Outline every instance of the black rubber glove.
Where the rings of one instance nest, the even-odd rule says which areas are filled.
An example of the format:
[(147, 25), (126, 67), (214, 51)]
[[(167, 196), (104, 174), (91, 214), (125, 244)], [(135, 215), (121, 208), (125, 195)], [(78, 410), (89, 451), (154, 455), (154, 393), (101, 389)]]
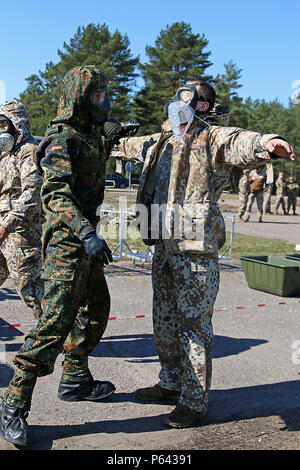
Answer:
[(138, 121), (134, 120), (130, 120), (123, 123), (122, 124), (122, 128), (119, 130), (118, 135), (119, 138), (129, 136), (133, 136), (138, 132), (140, 125), (140, 124)]
[(86, 236), (82, 241), (87, 254), (90, 259), (94, 258), (107, 265), (113, 261), (112, 253), (107, 244), (103, 238), (99, 238), (95, 232), (89, 232)]
[(124, 122), (120, 122), (114, 118), (112, 118), (105, 122), (103, 126), (103, 131), (105, 138), (113, 140), (117, 142), (120, 138), (128, 136), (134, 136), (137, 132), (140, 126), (139, 122), (132, 120)]

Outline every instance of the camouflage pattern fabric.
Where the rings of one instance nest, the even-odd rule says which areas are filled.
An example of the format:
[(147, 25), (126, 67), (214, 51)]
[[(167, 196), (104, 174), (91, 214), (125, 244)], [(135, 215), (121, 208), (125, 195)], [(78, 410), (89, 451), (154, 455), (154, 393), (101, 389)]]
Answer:
[(292, 209), (294, 214), (296, 212), (297, 198), (297, 197), (299, 186), (297, 183), (288, 183), (287, 186), (287, 192), (288, 196), (287, 201), (287, 210), (289, 213), (290, 209), (291, 207)]
[(164, 388), (181, 392), (179, 403), (183, 404), (196, 411), (206, 413), (211, 381), (213, 336), (212, 321), (213, 308), (219, 285), (219, 273), (217, 256), (204, 256), (196, 253), (174, 254), (170, 255), (164, 249), (163, 242), (156, 243), (152, 271), (153, 293), (153, 320), (156, 349), (161, 363), (160, 380), (159, 385)]
[(245, 175), (243, 175), (240, 180), (239, 183), (239, 200), (240, 204), (238, 212), (238, 215), (242, 217), (244, 214), (246, 210), (248, 199), (248, 198), (250, 191), (250, 187), (249, 178)]
[(264, 194), (263, 209), (264, 213), (270, 213), (271, 211), (271, 198), (274, 184), (273, 183), (269, 183), (267, 186), (267, 190)]
[(3, 152), (0, 156), (0, 225), (6, 228), (9, 233), (8, 237), (0, 247), (0, 287), (9, 276), (13, 279), (18, 293), (32, 312), (36, 319), (41, 315), (41, 299), (43, 291), (43, 283), (40, 278), (41, 272), (41, 236), (43, 217), (41, 206), (40, 192), (42, 180), (37, 170), (34, 160), (34, 153), (37, 147), (37, 141), (31, 136), (29, 116), (26, 106), (15, 99), (0, 106), (0, 114), (11, 120), (16, 130), (15, 143), (13, 149), (9, 152)]
[(36, 154), (36, 162), (43, 174), (43, 183), (41, 192), (43, 208), (46, 215), (42, 240), (43, 244), (43, 277), (45, 281), (45, 290), (42, 302), (43, 313), (36, 327), (27, 334), (24, 345), (14, 358), (15, 373), (4, 396), (8, 404), (24, 408), (30, 407), (31, 397), (37, 377), (51, 373), (57, 356), (63, 346), (65, 354), (63, 370), (63, 379), (67, 381), (84, 381), (92, 378), (88, 366), (88, 355), (100, 341), (107, 323), (110, 306), (110, 298), (103, 272), (103, 266), (88, 259), (81, 241), (85, 234), (95, 228), (98, 221), (96, 211), (103, 199), (104, 192), (106, 152), (98, 130), (91, 125), (85, 110), (87, 95), (92, 88), (103, 84), (103, 75), (92, 66), (76, 67), (67, 73), (62, 85), (62, 96), (56, 117), (51, 124)]
[(157, 351), (161, 362), (160, 385), (164, 388), (181, 391), (179, 402), (192, 409), (205, 413), (209, 394), (211, 380), (213, 331), (211, 322), (214, 304), (219, 289), (219, 274), (217, 252), (225, 242), (225, 225), (218, 204), (222, 191), (229, 179), (232, 167), (251, 168), (269, 161), (271, 157), (264, 147), (265, 142), (277, 136), (271, 134), (265, 135), (237, 128), (216, 125), (216, 115), (213, 120), (206, 116), (206, 124), (195, 118), (188, 132), (183, 140), (176, 142), (172, 134), (169, 121), (163, 123), (161, 133), (140, 137), (122, 138), (115, 155), (144, 162), (136, 203), (150, 206), (154, 202), (160, 205), (165, 204), (171, 209), (176, 205), (182, 208), (182, 214), (195, 217), (195, 209), (198, 204), (202, 205), (204, 214), (197, 239), (175, 238), (172, 225), (168, 225), (167, 214), (163, 220), (169, 235), (169, 239), (163, 239), (162, 232), (160, 239), (153, 240), (144, 239), (145, 243), (155, 245), (152, 273), (153, 291), (153, 311), (154, 331)]
[[(273, 134), (261, 134), (236, 128), (211, 125), (199, 127), (199, 122), (196, 118), (183, 140), (175, 141), (168, 120), (163, 124), (161, 133), (143, 137), (131, 137), (122, 139), (118, 147), (119, 153), (113, 154), (144, 162), (137, 198), (137, 202), (148, 206), (154, 202), (161, 204), (167, 204), (167, 211), (164, 219), (165, 231), (170, 235), (165, 244), (165, 249), (171, 253), (191, 251), (196, 251), (200, 253), (214, 253), (222, 247), (225, 241), (225, 223), (218, 205), (218, 201), (223, 190), (229, 179), (232, 167), (250, 168), (271, 160), (270, 156), (264, 147), (264, 143), (277, 136)], [(176, 206), (180, 208), (182, 218), (189, 217), (198, 229), (188, 238), (183, 237), (176, 239), (174, 235), (174, 226), (171, 214)], [(164, 180), (164, 175), (169, 175), (168, 184)], [(153, 185), (153, 171), (156, 178)], [(147, 240), (143, 237), (145, 243), (150, 244)], [(199, 217), (200, 212), (203, 216)]]
[(276, 196), (281, 197), (286, 195), (287, 184), (286, 183), (283, 179), (279, 178), (276, 181)]
[(37, 377), (52, 373), (57, 356), (63, 348), (66, 353), (63, 366), (62, 375), (63, 380), (71, 382), (88, 380), (92, 377), (88, 367), (88, 355), (99, 342), (105, 330), (107, 324), (110, 306), (109, 294), (102, 268), (97, 262), (91, 264), (85, 256), (80, 256), (82, 247), (75, 243), (71, 251), (65, 253), (67, 262), (68, 253), (75, 262), (76, 252), (79, 257), (76, 267), (69, 276), (72, 280), (58, 279), (58, 274), (45, 282), (45, 291), (42, 303), (43, 312), (37, 325), (26, 335), (24, 345), (16, 355), (14, 359), (15, 369), (14, 375), (3, 397), (8, 404), (17, 407), (30, 409), (33, 390)]
[(284, 197), (286, 193), (287, 186), (285, 181), (283, 179), (279, 178), (277, 178), (276, 183), (276, 194), (275, 209), (276, 213), (280, 207), (281, 206), (284, 213), (286, 212), (286, 207)]
[(41, 268), (42, 264), (41, 255), (41, 242), (40, 235), (31, 228), (21, 233), (11, 233), (1, 246), (0, 251), (0, 286), (10, 277), (14, 282), (17, 291), (20, 296), (32, 313), (36, 320), (41, 316), (41, 302), (43, 294), (43, 282), (41, 278)]
[(88, 129), (91, 127), (87, 104), (89, 92), (95, 87), (105, 87), (106, 83), (104, 75), (93, 64), (88, 66), (76, 67), (67, 72), (63, 81), (62, 90), (57, 112), (57, 116), (51, 121), (51, 124), (59, 123), (63, 122), (73, 126), (74, 128), (83, 130), (84, 128)]

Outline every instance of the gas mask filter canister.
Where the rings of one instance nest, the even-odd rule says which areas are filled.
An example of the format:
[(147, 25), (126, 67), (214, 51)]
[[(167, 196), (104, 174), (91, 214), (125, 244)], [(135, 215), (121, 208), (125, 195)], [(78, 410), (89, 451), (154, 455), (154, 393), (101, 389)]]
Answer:
[(0, 116), (0, 154), (4, 152), (8, 152), (11, 151), (14, 145), (15, 141), (14, 137), (10, 133), (12, 125), (11, 125), (10, 121), (3, 116)]
[(11, 151), (13, 147), (15, 142), (14, 137), (7, 133), (0, 133), (0, 154), (4, 152), (9, 152)]

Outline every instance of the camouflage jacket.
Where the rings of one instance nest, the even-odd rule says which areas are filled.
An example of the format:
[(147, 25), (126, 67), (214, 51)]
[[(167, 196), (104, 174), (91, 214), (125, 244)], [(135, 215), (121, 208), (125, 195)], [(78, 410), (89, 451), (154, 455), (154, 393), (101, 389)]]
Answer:
[[(166, 204), (166, 209), (164, 221), (169, 238), (163, 241), (166, 250), (173, 252), (195, 251), (202, 253), (214, 253), (223, 246), (225, 239), (225, 224), (218, 205), (218, 200), (224, 187), (228, 181), (232, 167), (249, 168), (270, 161), (271, 157), (264, 147), (264, 143), (277, 136), (273, 134), (265, 135), (237, 128), (213, 125), (201, 126), (196, 118), (183, 140), (175, 140), (171, 130), (169, 120), (163, 123), (161, 133), (143, 137), (133, 137), (122, 139), (118, 147), (119, 155), (138, 160), (144, 162), (137, 198), (137, 204), (151, 205), (155, 199), (158, 204)], [(186, 218), (190, 220), (192, 229), (178, 237), (174, 233), (175, 227), (173, 214), (175, 206), (182, 220)], [(145, 244), (155, 244), (154, 240), (148, 239), (142, 234)]]
[(280, 178), (277, 178), (276, 183), (276, 196), (278, 197), (282, 197), (286, 195), (287, 185), (285, 181)]
[(36, 154), (37, 165), (43, 175), (42, 198), (43, 208), (47, 218), (46, 230), (56, 227), (65, 227), (72, 230), (81, 241), (88, 232), (94, 230), (97, 219), (97, 210), (103, 201), (105, 182), (105, 169), (108, 152), (108, 143), (103, 140), (98, 129), (89, 122), (84, 102), (87, 95), (92, 87), (105, 84), (103, 76), (92, 66), (86, 66), (73, 69), (66, 75), (62, 85), (62, 93), (56, 118), (50, 124)]
[(295, 197), (296, 197), (298, 193), (299, 185), (296, 183), (288, 183), (287, 186), (288, 196)]
[(9, 152), (3, 152), (0, 156), (0, 225), (6, 228), (7, 232), (15, 232), (33, 227), (40, 232), (43, 219), (41, 205), (40, 192), (42, 181), (34, 161), (34, 153), (37, 146), (37, 142), (30, 133), (29, 116), (27, 108), (21, 103), (16, 100), (6, 103), (0, 107), (0, 113), (11, 120), (16, 130), (16, 139), (13, 149)]
[(250, 192), (250, 185), (249, 178), (245, 175), (243, 175), (240, 180), (239, 183), (239, 193), (244, 194), (249, 194)]

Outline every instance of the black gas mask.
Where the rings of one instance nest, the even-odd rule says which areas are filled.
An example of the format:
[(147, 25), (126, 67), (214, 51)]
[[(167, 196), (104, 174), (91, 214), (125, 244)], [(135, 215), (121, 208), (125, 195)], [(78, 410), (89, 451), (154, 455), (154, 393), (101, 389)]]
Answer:
[(10, 152), (12, 149), (14, 145), (15, 141), (14, 137), (15, 131), (14, 127), (12, 123), (9, 119), (2, 115), (0, 115), (0, 154), (4, 152)]
[(99, 126), (103, 125), (110, 116), (111, 112), (111, 107), (109, 97), (109, 91), (107, 87), (96, 87), (90, 92), (89, 97), (89, 107), (91, 119), (94, 125)]
[[(200, 119), (209, 112), (213, 105), (209, 102), (207, 98), (198, 94), (196, 86), (203, 85), (206, 83), (199, 81), (191, 83), (188, 83), (178, 89), (175, 95), (165, 104), (164, 110), (168, 115), (170, 123), (175, 139), (182, 139), (187, 132), (192, 123), (195, 116)], [(210, 103), (208, 108), (204, 113), (196, 109), (199, 101)]]
[[(179, 87), (175, 95), (165, 104), (164, 109), (165, 113), (168, 114), (168, 108), (171, 103), (180, 101), (185, 104), (190, 106), (194, 110), (197, 115), (198, 111), (196, 109), (198, 101), (204, 101), (209, 102), (207, 98), (203, 96), (198, 94), (196, 86), (203, 85), (206, 83), (199, 81), (190, 84), (188, 83), (181, 87)], [(214, 106), (210, 103), (210, 105), (206, 113)]]

